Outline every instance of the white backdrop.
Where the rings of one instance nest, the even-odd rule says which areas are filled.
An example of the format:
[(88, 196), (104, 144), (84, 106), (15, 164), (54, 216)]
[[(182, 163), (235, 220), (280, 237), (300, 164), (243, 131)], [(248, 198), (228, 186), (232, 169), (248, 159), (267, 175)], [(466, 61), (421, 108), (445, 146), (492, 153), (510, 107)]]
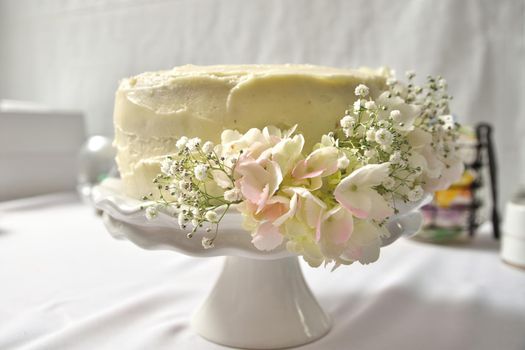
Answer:
[(446, 77), (455, 98), (452, 106), (463, 122), (489, 121), (495, 125), (504, 200), (515, 190), (519, 182), (525, 183), (525, 146), (524, 59), (525, 0), (477, 1), (473, 0), (407, 1), (380, 0), (376, 1), (239, 0), (229, 1), (201, 0), (99, 0), (93, 1), (71, 0), (0, 0), (0, 98), (27, 99), (58, 107), (81, 109), (87, 113), (88, 131), (92, 134), (112, 134), (113, 93), (120, 78), (147, 70), (164, 69), (183, 64), (284, 63), (309, 63), (344, 67), (389, 65), (400, 73), (413, 68), (422, 75), (441, 74)]

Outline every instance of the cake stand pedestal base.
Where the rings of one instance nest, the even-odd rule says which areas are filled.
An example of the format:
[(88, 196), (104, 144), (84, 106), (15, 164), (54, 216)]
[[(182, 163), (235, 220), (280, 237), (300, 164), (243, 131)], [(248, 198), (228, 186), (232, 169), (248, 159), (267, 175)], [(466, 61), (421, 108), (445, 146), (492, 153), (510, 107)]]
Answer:
[(327, 334), (331, 326), (330, 320), (318, 303), (307, 285), (304, 279), (297, 257), (290, 257), (273, 260), (262, 260), (230, 256), (226, 258), (223, 270), (214, 288), (201, 308), (194, 316), (192, 325), (201, 336), (213, 342), (226, 346), (250, 349), (277, 349), (297, 346), (314, 341)]

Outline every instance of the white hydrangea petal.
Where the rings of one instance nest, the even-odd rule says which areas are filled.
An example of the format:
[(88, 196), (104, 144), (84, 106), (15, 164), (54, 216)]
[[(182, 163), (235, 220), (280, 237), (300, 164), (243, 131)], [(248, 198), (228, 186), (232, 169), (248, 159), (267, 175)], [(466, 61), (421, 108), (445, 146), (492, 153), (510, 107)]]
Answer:
[(370, 190), (367, 194), (369, 196), (371, 204), (371, 208), (369, 216), (371, 218), (380, 221), (387, 217), (391, 216), (394, 212), (388, 201), (386, 201), (384, 197), (374, 190)]
[(296, 135), (292, 138), (288, 138), (282, 140), (274, 146), (271, 150), (272, 160), (278, 163), (281, 170), (283, 174), (287, 174), (291, 170), (292, 166), (301, 155), (302, 150), (304, 145), (304, 137), (301, 135)]
[(407, 135), (407, 139), (410, 145), (413, 149), (420, 149), (428, 145), (432, 142), (432, 135), (428, 132), (418, 128), (416, 128), (411, 132)]
[(221, 142), (224, 146), (224, 144), (228, 144), (232, 142), (240, 140), (243, 135), (238, 131), (236, 130), (227, 129), (222, 132), (221, 137)]
[(343, 188), (347, 188), (354, 184), (358, 187), (363, 185), (372, 186), (377, 186), (388, 176), (390, 163), (386, 162), (379, 164), (369, 164), (362, 167), (354, 171), (340, 182), (339, 186)]
[(212, 170), (211, 172), (213, 179), (217, 185), (221, 188), (225, 189), (230, 187), (233, 185), (230, 179), (227, 174), (220, 170)]

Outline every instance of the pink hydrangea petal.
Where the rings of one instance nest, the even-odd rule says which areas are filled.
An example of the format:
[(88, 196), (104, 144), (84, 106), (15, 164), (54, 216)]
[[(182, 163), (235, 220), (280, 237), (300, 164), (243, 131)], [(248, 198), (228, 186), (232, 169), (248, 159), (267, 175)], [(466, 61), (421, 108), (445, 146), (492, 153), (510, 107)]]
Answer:
[(294, 194), (289, 202), (289, 206), (288, 211), (284, 213), (279, 217), (273, 221), (274, 226), (279, 226), (283, 224), (284, 222), (295, 214), (298, 208), (298, 198), (297, 194)]
[(337, 221), (333, 228), (332, 226), (333, 231), (331, 235), (333, 243), (342, 244), (346, 242), (349, 238), (352, 232), (353, 228), (353, 221), (351, 215), (345, 217), (338, 220)]
[(308, 172), (307, 169), (307, 161), (305, 160), (301, 160), (303, 161), (298, 162), (292, 171), (292, 176), (297, 179), (303, 179), (315, 177), (320, 175), (324, 171), (323, 169), (319, 169)]
[(261, 188), (256, 184), (252, 181), (249, 181), (249, 178), (245, 177), (239, 180), (239, 186), (244, 197), (254, 204), (258, 204), (260, 199), (261, 193)]
[(264, 207), (265, 206), (269, 196), (269, 186), (270, 185), (266, 184), (263, 189), (260, 193), (259, 197), (256, 203), (257, 205), (257, 209), (256, 213), (259, 213)]
[(269, 193), (271, 197), (278, 189), (283, 180), (283, 175), (278, 163), (277, 163), (273, 161), (269, 161), (266, 167), (268, 182), (270, 186), (269, 189)]
[(297, 179), (305, 179), (320, 176), (327, 176), (336, 172), (338, 168), (337, 165), (338, 150), (332, 147), (328, 147), (324, 148), (318, 149), (310, 154), (305, 160), (299, 162), (292, 171), (292, 176)]
[(350, 238), (348, 246), (345, 250), (342, 257), (346, 259), (357, 260), (364, 264), (372, 263), (378, 259), (380, 251), (381, 240), (380, 237), (380, 232), (377, 227), (368, 221), (363, 221), (356, 224), (354, 228), (354, 232)]
[(284, 214), (286, 213), (288, 209), (286, 203), (276, 202), (268, 204), (261, 210), (260, 215), (266, 220), (273, 222), (279, 218)]
[(256, 248), (263, 251), (267, 251), (272, 250), (279, 246), (283, 241), (283, 235), (279, 232), (279, 228), (273, 225), (269, 222), (265, 222), (260, 224), (254, 234), (252, 240), (252, 242)]
[(242, 193), (247, 200), (257, 205), (257, 213), (263, 210), (267, 200), (273, 196), (282, 181), (282, 174), (277, 163), (266, 160), (255, 161), (249, 158), (241, 157), (236, 166), (236, 174), (241, 176), (240, 180), (236, 181)]
[(336, 244), (342, 244), (346, 242), (350, 237), (352, 233), (353, 229), (353, 221), (352, 214), (344, 208), (340, 207), (336, 207), (329, 211), (323, 218), (321, 225), (321, 232), (324, 238), (330, 242)]
[(322, 215), (319, 215), (316, 226), (316, 242), (318, 242), (320, 241), (322, 232), (321, 231), (322, 219)]
[(371, 201), (368, 195), (368, 191), (364, 191), (365, 193), (358, 191), (338, 191), (336, 187), (335, 196), (338, 203), (349, 211), (355, 216), (359, 218), (363, 219), (368, 217), (371, 209)]
[(335, 173), (338, 169), (338, 167), (337, 160), (334, 162), (330, 162), (327, 168), (326, 166), (323, 173), (323, 176), (327, 176), (332, 174)]

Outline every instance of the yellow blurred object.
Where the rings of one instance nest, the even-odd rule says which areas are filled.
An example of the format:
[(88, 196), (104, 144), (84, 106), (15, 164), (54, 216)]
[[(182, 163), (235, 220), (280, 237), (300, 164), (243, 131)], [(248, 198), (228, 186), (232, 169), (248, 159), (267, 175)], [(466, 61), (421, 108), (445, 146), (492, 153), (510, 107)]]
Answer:
[(475, 179), (472, 171), (465, 171), (460, 180), (453, 184), (449, 189), (441, 191), (437, 191), (435, 194), (435, 202), (438, 207), (444, 208), (448, 208), (451, 204), (456, 203), (459, 201), (463, 202), (463, 201), (467, 202), (471, 200), (472, 193), (471, 190), (471, 185)]

